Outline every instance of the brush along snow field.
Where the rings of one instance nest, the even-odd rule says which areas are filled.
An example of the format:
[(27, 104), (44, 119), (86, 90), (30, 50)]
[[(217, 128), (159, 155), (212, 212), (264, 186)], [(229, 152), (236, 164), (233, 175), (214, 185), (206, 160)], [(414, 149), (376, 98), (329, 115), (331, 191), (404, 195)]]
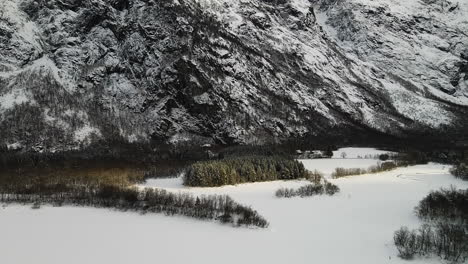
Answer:
[(326, 159), (299, 159), (304, 165), (307, 169), (312, 171), (317, 170), (322, 173), (326, 178), (330, 178), (332, 174), (337, 167), (348, 169), (355, 168), (366, 169), (372, 166), (377, 165), (382, 162), (378, 159), (379, 155), (388, 154), (388, 155), (395, 154), (395, 152), (380, 150), (373, 148), (341, 148), (333, 152), (333, 157)]
[[(333, 196), (324, 195), (305, 198), (278, 199), (274, 194), (279, 187), (296, 188), (310, 183), (302, 180), (253, 183), (211, 188), (191, 188), (183, 186), (181, 178), (151, 180), (140, 187), (160, 187), (172, 192), (189, 192), (195, 194), (228, 194), (237, 202), (251, 206), (270, 222), (269, 228), (235, 228), (215, 222), (207, 222), (184, 217), (171, 217), (160, 214), (141, 215), (130, 212), (119, 212), (101, 209), (42, 206), (38, 211), (25, 206), (11, 205), (0, 208), (0, 263), (29, 264), (80, 263), (172, 263), (296, 263), (348, 264), (409, 263), (397, 257), (398, 252), (393, 244), (393, 233), (403, 225), (414, 228), (421, 224), (413, 210), (420, 200), (432, 190), (453, 185), (459, 188), (468, 188), (468, 183), (455, 178), (449, 174), (450, 165), (430, 164), (400, 168), (387, 172), (328, 180), (340, 187), (341, 191)], [(415, 259), (410, 263), (440, 263), (439, 259)], [(329, 170), (342, 166), (343, 159), (334, 159), (335, 162)], [(317, 169), (305, 163), (307, 170)]]

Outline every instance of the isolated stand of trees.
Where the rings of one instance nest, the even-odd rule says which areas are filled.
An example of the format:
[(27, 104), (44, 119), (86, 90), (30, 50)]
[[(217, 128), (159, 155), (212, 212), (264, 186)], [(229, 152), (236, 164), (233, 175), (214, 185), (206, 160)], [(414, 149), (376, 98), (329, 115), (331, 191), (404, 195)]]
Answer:
[(340, 191), (339, 187), (325, 180), (324, 183), (318, 182), (320, 183), (313, 183), (302, 186), (296, 189), (290, 188), (281, 188), (276, 191), (275, 194), (276, 197), (281, 198), (302, 197), (308, 197), (318, 195), (324, 195), (322, 194), (333, 195)]
[(468, 258), (468, 190), (457, 190), (453, 188), (447, 190), (443, 189), (432, 192), (422, 200), (416, 208), (416, 213), (418, 217), (426, 222), (423, 226), (416, 230), (410, 231), (408, 228), (404, 227), (394, 233), (394, 242), (399, 252), (399, 256), (405, 259), (412, 259), (415, 255), (424, 256), (437, 256), (447, 261), (455, 263), (464, 263)]
[(452, 175), (463, 180), (468, 180), (468, 167), (467, 163), (462, 163), (464, 162), (457, 164), (450, 170), (450, 171)]
[(37, 208), (42, 204), (51, 204), (55, 206), (69, 205), (78, 206), (87, 206), (101, 208), (111, 208), (124, 211), (133, 211), (143, 213), (164, 213), (167, 215), (182, 215), (202, 219), (210, 219), (219, 221), (223, 223), (230, 223), (237, 226), (255, 226), (263, 228), (268, 227), (268, 222), (254, 210), (248, 207), (239, 204), (232, 200), (229, 196), (223, 195), (215, 195), (195, 197), (186, 193), (182, 193), (174, 194), (161, 189), (156, 189), (148, 188), (141, 190), (136, 188), (105, 185), (99, 186), (75, 186), (72, 188), (60, 185), (51, 185), (46, 188), (42, 188), (40, 192), (37, 192), (32, 188), (25, 187), (24, 189), (15, 191), (2, 189), (0, 196), (0, 201), (4, 203), (15, 203), (32, 204)]
[(285, 180), (307, 178), (312, 177), (308, 171), (304, 168), (303, 164), (293, 159), (279, 156), (249, 156), (251, 157), (228, 158), (221, 160), (196, 162), (189, 167), (184, 177), (184, 185), (191, 186), (211, 187), (215, 186), (230, 185), (249, 182), (255, 182), (279, 180)]

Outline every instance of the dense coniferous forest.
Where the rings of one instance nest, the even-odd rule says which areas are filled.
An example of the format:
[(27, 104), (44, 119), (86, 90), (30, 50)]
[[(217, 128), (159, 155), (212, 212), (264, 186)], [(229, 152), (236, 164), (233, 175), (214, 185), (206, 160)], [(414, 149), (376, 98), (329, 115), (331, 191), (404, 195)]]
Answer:
[(308, 178), (310, 174), (305, 169), (302, 163), (291, 158), (287, 158), (279, 156), (250, 156), (248, 157), (228, 158), (221, 160), (205, 161), (197, 162), (191, 165), (184, 176), (184, 184), (188, 186), (198, 186), (207, 187), (228, 185), (251, 182), (255, 182), (279, 180), (284, 180)]

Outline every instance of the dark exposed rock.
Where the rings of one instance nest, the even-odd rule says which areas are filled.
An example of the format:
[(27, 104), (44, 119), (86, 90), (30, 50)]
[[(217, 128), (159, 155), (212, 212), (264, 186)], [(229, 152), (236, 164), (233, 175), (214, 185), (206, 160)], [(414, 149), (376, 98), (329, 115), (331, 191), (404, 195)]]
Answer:
[[(355, 4), (351, 1), (299, 1), (279, 0), (225, 1), (219, 6), (216, 1), (168, 0), (47, 0), (3, 0), (1, 4), (0, 32), (0, 130), (4, 144), (20, 143), (27, 149), (49, 150), (80, 147), (98, 140), (146, 141), (151, 139), (169, 142), (188, 141), (192, 140), (225, 143), (266, 143), (291, 138), (318, 135), (356, 133), (367, 131), (400, 136), (417, 131), (446, 131), (447, 127), (457, 131), (465, 126), (460, 116), (467, 114), (466, 100), (467, 54), (456, 41), (465, 44), (463, 35), (450, 38), (443, 25), (435, 26), (431, 18), (419, 13), (406, 16), (395, 13), (385, 6), (374, 7)], [(402, 53), (397, 47), (406, 47), (412, 36), (422, 37), (417, 43), (450, 55), (450, 59), (437, 64), (423, 53)], [(450, 39), (450, 43), (432, 43), (422, 35), (431, 34), (438, 39)], [(411, 60), (417, 60), (423, 72), (412, 68)], [(444, 92), (447, 97), (441, 97), (430, 89)], [(340, 41), (354, 44), (349, 48)], [(325, 13), (329, 18), (327, 22), (322, 19)], [(336, 36), (329, 31), (333, 26)]]

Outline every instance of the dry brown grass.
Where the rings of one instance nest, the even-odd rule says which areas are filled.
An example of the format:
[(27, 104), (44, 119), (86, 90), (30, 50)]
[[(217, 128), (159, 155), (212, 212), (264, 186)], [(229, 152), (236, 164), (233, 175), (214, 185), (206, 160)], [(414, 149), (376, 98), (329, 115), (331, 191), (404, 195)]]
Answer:
[(0, 184), (5, 185), (34, 185), (41, 184), (50, 185), (54, 184), (73, 185), (89, 185), (93, 186), (106, 185), (118, 186), (122, 187), (131, 185), (140, 182), (144, 180), (145, 170), (141, 168), (121, 167), (79, 167), (77, 168), (35, 168), (8, 170), (3, 170), (0, 174)]
[(389, 162), (384, 162), (380, 164), (372, 166), (366, 169), (358, 168), (336, 168), (334, 172), (332, 174), (332, 178), (339, 178), (349, 176), (353, 176), (365, 174), (370, 174), (388, 171), (393, 170), (399, 167), (403, 167), (409, 165), (405, 162), (395, 161), (387, 161)]

